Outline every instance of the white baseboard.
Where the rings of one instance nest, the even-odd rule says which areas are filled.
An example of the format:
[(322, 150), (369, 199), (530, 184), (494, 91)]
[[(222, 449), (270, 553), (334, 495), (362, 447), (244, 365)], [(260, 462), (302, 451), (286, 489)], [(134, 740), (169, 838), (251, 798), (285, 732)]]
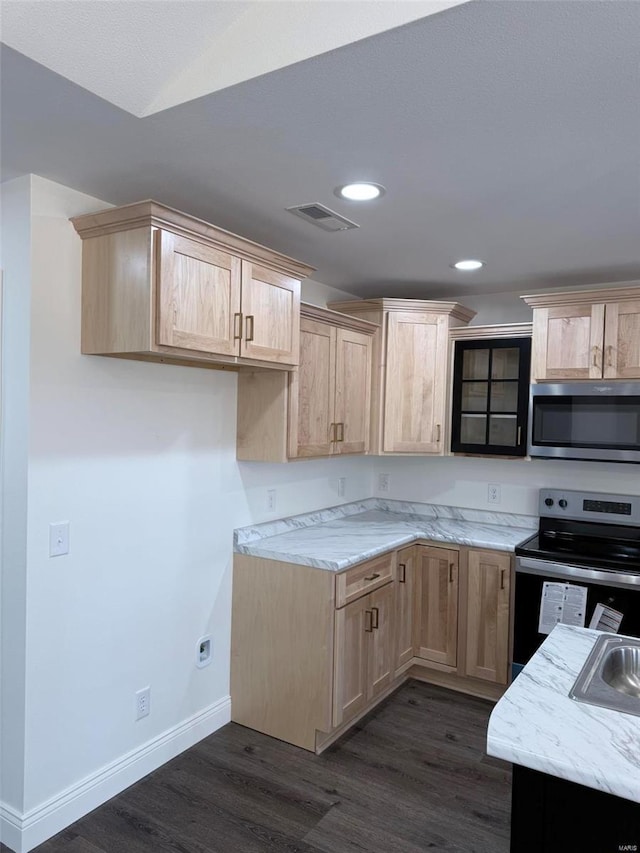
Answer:
[(120, 792), (221, 727), (231, 720), (231, 698), (227, 696), (202, 711), (114, 761), (35, 808), (21, 815), (8, 805), (0, 802), (0, 840), (15, 853), (26, 853)]

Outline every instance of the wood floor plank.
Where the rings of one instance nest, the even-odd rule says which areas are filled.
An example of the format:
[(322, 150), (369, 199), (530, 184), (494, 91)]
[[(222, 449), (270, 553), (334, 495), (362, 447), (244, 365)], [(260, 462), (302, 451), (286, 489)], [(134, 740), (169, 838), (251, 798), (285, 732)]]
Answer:
[(418, 853), (435, 850), (450, 853), (505, 853), (509, 850), (510, 766), (485, 756), (487, 722), (492, 706), (489, 702), (413, 680), (405, 685), (319, 757), (235, 724), (230, 723), (36, 849), (33, 853), (282, 853)]

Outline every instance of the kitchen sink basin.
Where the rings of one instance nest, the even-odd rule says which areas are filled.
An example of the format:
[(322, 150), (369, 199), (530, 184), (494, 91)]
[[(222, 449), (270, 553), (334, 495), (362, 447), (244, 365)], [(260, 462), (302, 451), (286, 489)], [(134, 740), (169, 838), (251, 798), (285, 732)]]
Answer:
[(569, 694), (571, 698), (581, 702), (640, 716), (640, 639), (636, 639), (606, 634), (598, 638), (577, 679)]

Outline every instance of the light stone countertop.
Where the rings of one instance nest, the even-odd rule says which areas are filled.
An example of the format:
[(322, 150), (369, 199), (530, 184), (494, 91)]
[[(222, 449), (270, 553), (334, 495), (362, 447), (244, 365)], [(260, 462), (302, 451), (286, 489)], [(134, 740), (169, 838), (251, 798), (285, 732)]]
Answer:
[(368, 499), (368, 500), (238, 530), (234, 533), (234, 552), (243, 554), (299, 564), (337, 572), (391, 550), (408, 545), (419, 539), (498, 550), (513, 551), (514, 547), (533, 533), (537, 526), (537, 519), (527, 516), (424, 504)]
[(559, 624), (554, 629), (496, 705), (491, 715), (488, 728), (487, 751), (492, 756), (640, 803), (640, 717), (583, 703), (569, 698), (569, 692), (600, 633), (592, 630)]

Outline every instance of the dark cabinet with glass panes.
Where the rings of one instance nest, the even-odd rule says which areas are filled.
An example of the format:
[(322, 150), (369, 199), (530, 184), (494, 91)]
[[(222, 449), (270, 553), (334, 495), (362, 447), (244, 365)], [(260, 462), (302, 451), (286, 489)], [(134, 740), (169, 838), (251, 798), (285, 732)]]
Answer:
[(456, 452), (518, 456), (526, 456), (526, 444), (531, 342), (530, 338), (496, 338), (498, 339), (459, 341), (455, 342), (452, 412), (451, 451)]

